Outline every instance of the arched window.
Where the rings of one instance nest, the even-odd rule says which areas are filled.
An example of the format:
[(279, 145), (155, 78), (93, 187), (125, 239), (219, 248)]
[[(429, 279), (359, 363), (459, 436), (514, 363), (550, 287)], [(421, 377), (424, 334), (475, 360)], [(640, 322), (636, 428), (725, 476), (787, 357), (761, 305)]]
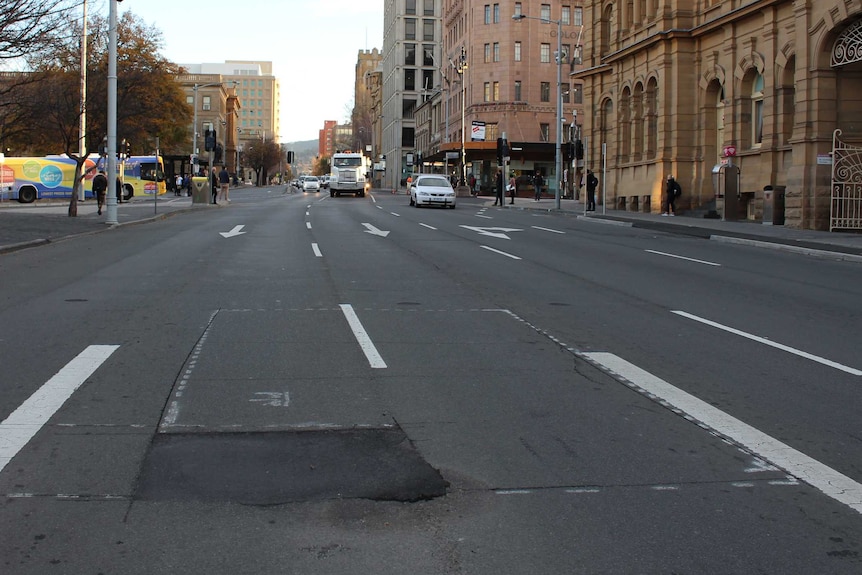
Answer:
[(632, 97), (629, 87), (624, 89), (620, 98), (619, 109), (619, 123), (621, 130), (619, 141), (620, 143), (620, 163), (626, 163), (630, 161), (632, 138)]
[(646, 94), (646, 112), (647, 138), (645, 155), (646, 159), (655, 159), (657, 155), (658, 139), (658, 112), (657, 108), (658, 102), (658, 86), (655, 78), (651, 78), (648, 83)]
[(795, 66), (796, 68), (795, 56), (788, 59), (783, 71), (781, 82), (777, 95), (780, 108), (781, 134), (781, 144), (787, 144), (792, 137), (793, 133), (795, 118)]
[(633, 138), (633, 160), (638, 161), (642, 159), (645, 145), (644, 139), (645, 131), (645, 123), (646, 119), (644, 111), (644, 95), (643, 84), (639, 83), (635, 87), (632, 99), (632, 114)]
[(601, 45), (600, 54), (603, 55), (610, 52), (613, 32), (613, 5), (611, 4), (604, 9), (601, 25)]

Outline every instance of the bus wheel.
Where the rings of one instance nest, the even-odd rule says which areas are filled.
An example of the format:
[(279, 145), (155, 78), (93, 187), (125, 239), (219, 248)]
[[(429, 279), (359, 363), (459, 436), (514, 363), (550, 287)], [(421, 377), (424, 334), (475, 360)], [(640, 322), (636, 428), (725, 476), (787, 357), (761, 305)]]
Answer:
[(35, 188), (27, 186), (29, 187), (23, 187), (19, 189), (18, 199), (19, 203), (33, 203), (37, 197), (37, 193)]
[(124, 186), (124, 195), (123, 197), (124, 201), (128, 201), (132, 198), (134, 194), (134, 190), (133, 187), (129, 186)]

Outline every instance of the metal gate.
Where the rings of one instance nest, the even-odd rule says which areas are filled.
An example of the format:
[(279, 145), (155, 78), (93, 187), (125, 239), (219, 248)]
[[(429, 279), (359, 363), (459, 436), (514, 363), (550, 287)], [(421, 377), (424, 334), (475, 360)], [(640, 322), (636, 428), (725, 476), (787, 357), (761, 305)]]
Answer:
[(862, 230), (862, 146), (844, 141), (839, 137), (842, 132), (839, 128), (833, 132), (832, 173), (832, 187), (830, 213), (830, 231), (839, 230)]

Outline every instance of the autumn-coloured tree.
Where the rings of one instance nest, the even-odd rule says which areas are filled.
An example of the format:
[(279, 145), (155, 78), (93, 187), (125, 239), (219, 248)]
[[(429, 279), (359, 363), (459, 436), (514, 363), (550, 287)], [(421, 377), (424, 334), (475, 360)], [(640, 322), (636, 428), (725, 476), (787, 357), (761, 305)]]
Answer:
[(275, 142), (261, 139), (246, 145), (243, 155), (243, 164), (252, 168), (257, 173), (257, 179), (256, 186), (264, 185), (268, 180), (268, 174), (279, 167), (283, 159), (283, 153), (280, 145)]

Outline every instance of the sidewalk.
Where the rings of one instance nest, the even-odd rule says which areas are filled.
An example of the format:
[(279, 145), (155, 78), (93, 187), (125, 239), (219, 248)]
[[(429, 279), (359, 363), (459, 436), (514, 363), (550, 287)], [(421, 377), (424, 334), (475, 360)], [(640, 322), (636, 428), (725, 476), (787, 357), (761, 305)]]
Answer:
[[(106, 224), (106, 216), (104, 208), (101, 216), (97, 214), (96, 200), (78, 201), (77, 217), (68, 217), (69, 200), (42, 200), (29, 204), (21, 204), (16, 201), (0, 201), (0, 254), (7, 252), (61, 240), (68, 237), (88, 233), (95, 233), (118, 226), (160, 219), (192, 208), (191, 198), (166, 195), (158, 198), (157, 204), (151, 197), (135, 198), (117, 205), (117, 216), (118, 224), (112, 225)], [(194, 206), (205, 208), (209, 206)]]
[[(585, 204), (579, 200), (561, 199), (559, 211), (553, 196), (536, 201), (528, 198), (515, 198), (515, 205), (508, 205), (511, 200), (507, 196), (503, 209), (535, 210), (581, 218), (599, 223), (625, 225), (718, 240), (787, 250), (810, 255), (820, 255), (862, 263), (862, 233), (835, 232), (793, 229), (782, 225), (765, 225), (759, 222), (747, 221), (726, 221), (689, 216), (684, 213), (676, 216), (608, 209), (600, 204), (595, 212), (585, 212)], [(494, 198), (490, 196), (479, 196), (477, 200), (487, 207), (493, 207)]]

